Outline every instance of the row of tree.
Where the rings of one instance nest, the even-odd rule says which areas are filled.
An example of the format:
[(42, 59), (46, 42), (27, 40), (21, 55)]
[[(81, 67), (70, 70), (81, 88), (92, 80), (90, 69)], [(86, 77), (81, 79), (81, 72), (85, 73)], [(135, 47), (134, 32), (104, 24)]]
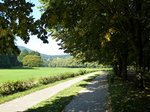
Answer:
[(139, 78), (139, 84), (141, 88), (144, 88), (143, 79), (144, 75), (147, 69), (149, 72), (150, 64), (150, 48), (150, 31), (149, 33), (150, 27), (150, 4), (149, 0), (88, 0), (61, 0), (55, 1), (39, 0), (43, 3), (43, 7), (44, 12), (41, 18), (44, 24), (47, 28), (52, 29), (53, 35), (56, 39), (60, 41), (60, 44), (63, 49), (65, 49), (65, 52), (69, 53), (76, 57), (80, 58), (84, 61), (98, 61), (101, 63), (105, 63), (112, 64), (116, 73), (117, 74), (122, 77), (126, 80), (128, 79), (127, 74), (127, 66), (131, 65), (136, 67), (135, 71)]
[(44, 62), (43, 65), (49, 67), (62, 67), (77, 68), (95, 68), (102, 67), (102, 65), (100, 65), (96, 62), (90, 63), (84, 63), (80, 62), (74, 58), (72, 57), (61, 58), (55, 57), (57, 58), (49, 59), (42, 62)]
[(0, 68), (8, 68), (17, 66), (21, 66), (22, 64), (17, 60), (17, 56), (15, 55), (0, 55)]
[(85, 67), (83, 68), (89, 67), (93, 68), (93, 67), (97, 68), (95, 67), (100, 67), (100, 65), (99, 64), (95, 62), (91, 63), (82, 63), (77, 60), (74, 58), (70, 56), (62, 56), (64, 55), (57, 57), (59, 56), (55, 56), (51, 57), (51, 56), (48, 58), (42, 58), (39, 52), (33, 51), (29, 51), (25, 49), (24, 50), (23, 49), (18, 57), (19, 62), (22, 63), (23, 66), (34, 67), (76, 67), (74, 68), (81, 67)]

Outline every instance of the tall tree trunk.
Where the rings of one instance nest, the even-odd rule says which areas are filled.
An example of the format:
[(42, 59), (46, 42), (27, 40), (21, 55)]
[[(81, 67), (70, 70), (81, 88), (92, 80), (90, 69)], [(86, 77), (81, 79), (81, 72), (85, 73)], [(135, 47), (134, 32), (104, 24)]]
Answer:
[(138, 74), (137, 74), (139, 78), (139, 87), (142, 89), (146, 88), (144, 86), (143, 74), (144, 76), (144, 71), (143, 64), (144, 66), (144, 62), (143, 58), (144, 60), (143, 55), (143, 49), (144, 45), (143, 47), (142, 36), (142, 26), (139, 20), (138, 23), (137, 32), (138, 46), (138, 50), (137, 48), (138, 52)]
[(137, 76), (138, 74), (139, 85), (140, 89), (144, 89), (145, 87), (144, 86), (144, 82), (143, 77), (144, 73), (143, 62), (143, 50), (142, 45), (139, 49), (139, 55), (138, 64), (138, 68), (137, 73), (138, 71)]
[(114, 61), (113, 66), (113, 68), (115, 75), (119, 76), (118, 75), (118, 69), (117, 64), (118, 66), (117, 61)]
[(123, 67), (122, 62), (123, 64), (121, 57), (121, 55), (119, 59), (119, 63), (118, 76), (121, 77), (122, 77), (122, 65)]
[(128, 79), (127, 70), (127, 60), (128, 54), (126, 52), (124, 55), (123, 53), (122, 59), (123, 59), (122, 72), (123, 79), (126, 80)]

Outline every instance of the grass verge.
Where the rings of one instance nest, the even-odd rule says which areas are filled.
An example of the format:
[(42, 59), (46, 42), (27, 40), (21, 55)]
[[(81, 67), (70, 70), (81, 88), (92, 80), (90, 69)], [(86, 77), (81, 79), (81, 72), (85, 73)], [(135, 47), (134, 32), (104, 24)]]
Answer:
[[(80, 90), (84, 89), (87, 84), (94, 78), (98, 75), (96, 73), (94, 76), (90, 77), (87, 79), (75, 84), (72, 86), (60, 92), (49, 99), (40, 103), (37, 105), (26, 111), (27, 112), (61, 112), (65, 107), (73, 98), (73, 97), (77, 95)], [(82, 86), (80, 85), (84, 85), (84, 87)]]
[(150, 88), (145, 89), (147, 90), (142, 91), (136, 88), (133, 82), (124, 82), (121, 78), (115, 77), (113, 75), (113, 80), (112, 82), (112, 77), (111, 74), (108, 78), (109, 86), (109, 96), (111, 107), (111, 112), (149, 112), (150, 110)]

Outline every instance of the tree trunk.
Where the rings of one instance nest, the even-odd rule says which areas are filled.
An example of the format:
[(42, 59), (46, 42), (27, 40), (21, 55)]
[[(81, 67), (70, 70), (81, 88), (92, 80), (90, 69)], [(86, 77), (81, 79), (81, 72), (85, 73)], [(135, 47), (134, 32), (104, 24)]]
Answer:
[(137, 76), (139, 81), (139, 85), (140, 89), (144, 90), (142, 89), (146, 88), (144, 86), (144, 82), (143, 77), (144, 73), (143, 62), (143, 51), (142, 47), (140, 47), (139, 52), (139, 58), (138, 62), (139, 60), (138, 64), (138, 68), (137, 73), (138, 71), (137, 75), (139, 76)]
[(122, 66), (123, 68), (122, 62), (123, 64), (121, 57), (119, 59), (119, 65), (118, 76), (121, 77), (122, 77)]
[(118, 75), (118, 72), (117, 61), (115, 61), (113, 65), (113, 67), (115, 75), (119, 76)]
[(123, 61), (124, 59), (123, 64), (123, 70), (122, 71), (123, 79), (126, 80), (128, 79), (127, 70), (127, 55), (126, 53), (123, 57)]
[(143, 55), (143, 49), (142, 36), (142, 28), (141, 30), (142, 27), (139, 21), (138, 23), (137, 33), (138, 45), (138, 74), (137, 74), (139, 78), (139, 85), (140, 89), (144, 89), (145, 88), (144, 85), (143, 74), (144, 76), (144, 68), (143, 67), (144, 63), (143, 58), (144, 60)]

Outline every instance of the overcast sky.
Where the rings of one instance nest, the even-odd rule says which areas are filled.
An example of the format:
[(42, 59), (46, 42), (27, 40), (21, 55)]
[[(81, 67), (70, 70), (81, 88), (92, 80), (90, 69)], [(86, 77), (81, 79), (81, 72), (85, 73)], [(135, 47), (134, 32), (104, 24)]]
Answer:
[[(23, 46), (29, 48), (29, 49), (37, 51), (44, 54), (53, 55), (60, 55), (64, 54), (63, 50), (59, 50), (59, 46), (57, 45), (56, 41), (51, 39), (51, 37), (49, 37), (49, 44), (43, 44), (43, 42), (35, 36), (31, 36), (30, 39), (30, 41), (26, 44), (19, 38), (17, 36), (16, 40), (16, 44), (19, 46)], [(38, 19), (39, 17), (40, 19), (40, 14), (41, 16), (39, 9), (36, 7), (40, 6), (40, 2), (39, 4), (38, 0), (27, 0), (35, 4), (35, 7), (33, 9), (33, 14), (34, 18)]]

